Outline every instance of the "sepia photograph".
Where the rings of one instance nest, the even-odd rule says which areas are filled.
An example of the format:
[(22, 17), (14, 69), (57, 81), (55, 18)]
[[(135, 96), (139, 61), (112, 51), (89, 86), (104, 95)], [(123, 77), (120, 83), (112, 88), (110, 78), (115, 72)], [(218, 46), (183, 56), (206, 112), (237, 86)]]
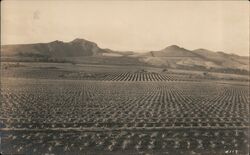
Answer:
[(134, 0), (96, 0), (92, 1), (68, 0), (2, 0), (1, 6), (0, 113), (0, 155), (249, 155), (250, 143), (250, 96), (249, 35), (250, 6), (247, 0), (234, 1), (218, 0), (207, 0), (202, 1), (194, 0)]

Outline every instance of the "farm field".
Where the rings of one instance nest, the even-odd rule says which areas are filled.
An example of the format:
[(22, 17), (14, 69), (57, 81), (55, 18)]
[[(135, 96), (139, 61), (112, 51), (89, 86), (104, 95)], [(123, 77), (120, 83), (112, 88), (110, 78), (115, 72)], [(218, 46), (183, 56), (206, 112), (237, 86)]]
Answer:
[(44, 79), (61, 79), (84, 80), (91, 80), (114, 81), (194, 81), (215, 80), (228, 81), (239, 82), (247, 84), (249, 81), (249, 75), (242, 75), (223, 73), (208, 72), (205, 76), (203, 71), (182, 70), (161, 68), (145, 66), (133, 66), (129, 65), (125, 66), (105, 65), (76, 64), (66, 63), (48, 63), (26, 62), (17, 63), (11, 62), (1, 62), (1, 76), (11, 78), (21, 78)]
[(38, 68), (14, 69), (2, 71), (1, 80), (1, 112), (0, 117), (1, 151), (7, 154), (91, 154), (181, 154), (201, 154), (214, 155), (228, 153), (245, 155), (249, 150), (249, 89), (246, 82), (232, 81), (220, 81), (199, 78), (193, 79), (186, 79), (187, 75), (162, 73), (155, 70), (146, 71), (139, 69), (110, 71), (114, 69), (88, 71), (79, 69), (75, 72), (53, 68)]

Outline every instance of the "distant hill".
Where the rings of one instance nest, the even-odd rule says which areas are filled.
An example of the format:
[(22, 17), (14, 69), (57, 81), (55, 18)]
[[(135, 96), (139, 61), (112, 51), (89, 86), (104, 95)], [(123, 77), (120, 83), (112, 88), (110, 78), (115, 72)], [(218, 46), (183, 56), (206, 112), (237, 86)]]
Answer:
[(191, 51), (176, 45), (172, 45), (167, 47), (166, 48), (159, 51), (151, 51), (142, 55), (142, 56), (141, 60), (149, 64), (156, 66), (166, 66), (172, 68), (181, 68), (185, 69), (190, 68), (196, 69), (213, 70), (229, 70), (227, 69), (236, 70), (249, 70), (249, 57), (237, 56), (239, 55), (231, 54), (227, 54), (223, 52), (215, 52), (204, 49), (199, 49)]
[(6, 45), (2, 46), (2, 56), (14, 56), (43, 57), (51, 57), (60, 58), (65, 57), (86, 56), (96, 56), (100, 54), (105, 52), (105, 51), (98, 47), (97, 44), (83, 39), (76, 39), (70, 42), (55, 41), (48, 43), (27, 44), (15, 45)]
[(138, 53), (131, 51), (116, 51), (109, 49), (103, 49), (99, 47), (96, 43), (83, 39), (76, 39), (70, 42), (55, 41), (47, 43), (28, 44), (10, 45), (1, 45), (1, 61), (35, 61), (64, 62), (85, 63), (104, 64), (135, 65), (147, 65), (168, 68), (173, 68), (203, 70), (211, 70), (223, 72), (242, 72), (249, 71), (249, 57), (240, 56), (233, 54), (229, 54), (222, 52), (215, 52), (205, 49), (190, 50), (174, 45), (169, 46), (161, 50), (157, 51), (151, 51), (144, 53)]
[(150, 52), (153, 57), (196, 57), (196, 54), (184, 48), (182, 48), (176, 45), (171, 45), (173, 46), (169, 46), (162, 50), (158, 51), (152, 51)]

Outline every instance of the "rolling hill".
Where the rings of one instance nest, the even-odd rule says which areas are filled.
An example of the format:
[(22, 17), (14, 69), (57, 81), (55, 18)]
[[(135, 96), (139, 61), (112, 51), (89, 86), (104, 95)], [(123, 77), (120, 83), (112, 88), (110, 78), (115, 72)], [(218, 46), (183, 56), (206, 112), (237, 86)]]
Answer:
[(215, 70), (224, 72), (229, 70), (234, 71), (249, 71), (249, 57), (240, 56), (233, 54), (229, 54), (222, 52), (214, 52), (206, 49), (202, 49), (190, 50), (174, 45), (169, 46), (161, 50), (157, 51), (151, 51), (144, 53), (138, 53), (131, 51), (116, 51), (109, 49), (103, 49), (99, 47), (96, 43), (83, 39), (76, 39), (70, 42), (55, 41), (47, 43), (28, 44), (10, 45), (1, 45), (1, 61), (36, 61), (63, 62), (86, 63), (102, 64), (137, 65), (147, 65), (151, 66), (173, 68), (203, 70)]
[(76, 39), (72, 41), (67, 43), (60, 41), (55, 41), (48, 43), (27, 44), (15, 45), (6, 45), (2, 46), (2, 56), (15, 56), (26, 57), (24, 56), (30, 57), (34, 56), (35, 57), (54, 57), (61, 58), (65, 57), (86, 56), (96, 56), (104, 52), (104, 50), (100, 49), (95, 43), (82, 39)]
[(158, 51), (152, 51), (150, 52), (153, 57), (196, 57), (196, 54), (184, 48), (182, 48), (176, 45), (173, 45), (169, 46), (162, 50)]
[(172, 68), (183, 68), (210, 69), (220, 69), (218, 70), (228, 69), (249, 70), (249, 57), (237, 56), (239, 55), (231, 54), (227, 54), (223, 52), (215, 52), (204, 49), (190, 50), (180, 47), (176, 45), (172, 45), (165, 48), (159, 51), (151, 51), (145, 54), (141, 57), (142, 61), (146, 62), (152, 65), (159, 66), (166, 66)]

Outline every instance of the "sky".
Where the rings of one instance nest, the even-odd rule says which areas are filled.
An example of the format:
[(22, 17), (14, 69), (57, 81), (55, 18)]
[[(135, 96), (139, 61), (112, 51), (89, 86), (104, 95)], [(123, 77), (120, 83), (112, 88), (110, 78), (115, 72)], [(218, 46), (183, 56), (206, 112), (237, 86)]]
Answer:
[(191, 50), (203, 48), (215, 51), (223, 51), (229, 53), (234, 53), (240, 55), (249, 55), (249, 1), (103, 1), (60, 1), (56, 0), (52, 1), (33, 1), (29, 0), (25, 1), (6, 0), (1, 2), (1, 44), (20, 44), (45, 42), (50, 42), (56, 40), (67, 42), (77, 38), (83, 38), (97, 43), (100, 48), (109, 48), (115, 50), (145, 52), (143, 51), (160, 50), (171, 45), (177, 45)]

